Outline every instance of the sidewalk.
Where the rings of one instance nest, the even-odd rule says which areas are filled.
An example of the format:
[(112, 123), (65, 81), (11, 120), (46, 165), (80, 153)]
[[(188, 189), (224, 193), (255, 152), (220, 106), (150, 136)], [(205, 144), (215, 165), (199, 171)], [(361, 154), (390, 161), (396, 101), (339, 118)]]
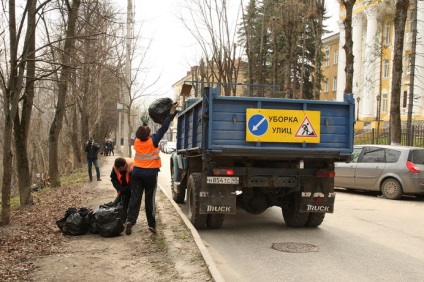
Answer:
[[(40, 270), (32, 276), (34, 281), (143, 281), (223, 281), (198, 234), (192, 226), (186, 227), (187, 222), (182, 219), (178, 211), (179, 207), (164, 194), (159, 188), (156, 195), (157, 213), (157, 235), (152, 234), (148, 231), (143, 203), (137, 223), (133, 228), (132, 235), (126, 236), (123, 231), (119, 237), (105, 238), (97, 234), (87, 234), (80, 236), (67, 236), (60, 253), (51, 254), (35, 261)], [(103, 157), (100, 161), (101, 181), (87, 182), (81, 189), (85, 195), (87, 202), (86, 206), (94, 209), (99, 205), (112, 201), (116, 196), (116, 192), (110, 181), (110, 175), (116, 155)]]

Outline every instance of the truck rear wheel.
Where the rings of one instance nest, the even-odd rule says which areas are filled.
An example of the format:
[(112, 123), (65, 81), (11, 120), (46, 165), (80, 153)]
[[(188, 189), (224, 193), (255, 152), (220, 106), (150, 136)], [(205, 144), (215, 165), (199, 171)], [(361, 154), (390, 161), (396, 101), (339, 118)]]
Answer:
[(202, 177), (201, 173), (192, 173), (189, 178), (188, 185), (187, 201), (188, 209), (188, 218), (193, 225), (197, 229), (201, 229), (205, 227), (207, 218), (207, 214), (200, 214), (200, 197), (201, 181)]
[(299, 211), (300, 201), (299, 195), (298, 193), (294, 193), (290, 196), (289, 203), (282, 208), (283, 217), (285, 222), (287, 226), (292, 227), (301, 227), (305, 226), (308, 220), (309, 214), (310, 213), (302, 213)]
[(207, 228), (212, 229), (218, 229), (222, 227), (225, 218), (225, 214), (208, 214), (207, 217), (206, 224)]
[(307, 221), (305, 225), (307, 227), (316, 227), (320, 225), (323, 221), (325, 217), (325, 213), (310, 213)]
[(177, 203), (184, 203), (185, 197), (185, 193), (186, 193), (185, 189), (181, 186), (181, 182), (178, 188), (174, 186), (174, 175), (175, 171), (174, 170), (174, 166), (172, 162), (171, 164), (171, 184), (172, 196), (173, 200)]

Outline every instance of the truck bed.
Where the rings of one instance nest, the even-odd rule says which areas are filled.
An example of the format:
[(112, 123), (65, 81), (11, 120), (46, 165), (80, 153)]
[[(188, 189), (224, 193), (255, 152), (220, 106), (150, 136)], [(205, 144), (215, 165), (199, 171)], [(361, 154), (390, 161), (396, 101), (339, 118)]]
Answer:
[[(177, 140), (177, 153), (190, 154), (207, 153), (211, 155), (234, 156), (254, 158), (258, 157), (275, 158), (327, 158), (343, 160), (350, 157), (353, 146), (354, 106), (353, 94), (347, 94), (344, 101), (328, 101), (250, 97), (220, 96), (216, 89), (207, 89), (200, 99), (178, 115)], [(276, 142), (246, 141), (247, 121), (247, 109), (269, 110), (304, 111), (320, 111), (319, 126), (319, 143), (300, 142), (300, 143), (282, 140)]]

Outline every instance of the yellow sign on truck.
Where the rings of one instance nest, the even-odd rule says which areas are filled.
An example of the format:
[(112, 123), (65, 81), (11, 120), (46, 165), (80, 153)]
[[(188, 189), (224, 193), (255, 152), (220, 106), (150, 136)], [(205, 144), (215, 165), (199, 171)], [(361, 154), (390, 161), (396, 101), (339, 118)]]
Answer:
[(320, 111), (296, 110), (280, 110), (266, 109), (248, 108), (246, 111), (246, 141), (257, 142), (273, 142), (312, 143), (320, 143)]

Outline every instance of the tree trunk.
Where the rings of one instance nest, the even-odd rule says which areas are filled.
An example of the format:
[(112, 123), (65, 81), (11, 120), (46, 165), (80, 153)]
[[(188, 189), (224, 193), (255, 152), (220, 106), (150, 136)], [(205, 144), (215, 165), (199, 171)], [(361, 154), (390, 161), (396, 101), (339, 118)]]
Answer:
[(315, 0), (314, 4), (316, 8), (316, 19), (312, 21), (312, 25), (314, 29), (315, 40), (314, 61), (315, 65), (314, 74), (312, 77), (313, 81), (313, 98), (319, 100), (320, 96), (322, 77), (322, 55), (321, 57), (322, 49), (321, 51), (322, 45), (322, 39), (323, 27), (322, 29), (325, 7), (325, 0)]
[(393, 60), (391, 94), (390, 117), (390, 136), (392, 145), (401, 145), (401, 128), (400, 105), (400, 100), (402, 88), (403, 49), (404, 43), (405, 25), (407, 17), (408, 8), (410, 4), (410, 0), (398, 0), (396, 4), (394, 22), (395, 35), (393, 52), (394, 52)]
[(11, 151), (12, 137), (12, 128), (13, 124), (9, 109), (6, 113), (6, 109), (9, 101), (6, 97), (10, 95), (6, 91), (4, 108), (5, 110), (5, 125), (3, 135), (3, 169), (2, 192), (2, 203), (1, 224), (6, 225), (10, 223), (10, 204), (11, 188), (10, 186), (12, 178), (12, 165), (13, 155)]
[(36, 0), (28, 0), (27, 3), (28, 16), (27, 25), (27, 32), (24, 46), (23, 58), (26, 58), (27, 64), (25, 94), (22, 99), (22, 113), (20, 116), (18, 110), (16, 113), (14, 123), (14, 138), (16, 150), (16, 169), (18, 177), (20, 200), (20, 205), (23, 206), (32, 203), (31, 190), (31, 183), (27, 149), (29, 126), (30, 126), (33, 104), (35, 76), (35, 44), (36, 16)]
[(353, 8), (355, 4), (356, 0), (349, 0), (347, 1), (342, 1), (342, 4), (345, 8), (346, 12), (346, 16), (343, 22), (344, 26), (345, 34), (345, 44), (342, 48), (345, 50), (346, 58), (346, 65), (345, 69), (346, 77), (345, 88), (344, 93), (353, 93), (353, 81), (354, 67), (353, 69), (354, 61), (353, 49), (352, 28), (352, 16)]
[(55, 115), (49, 133), (49, 168), (50, 182), (52, 187), (56, 187), (60, 186), (59, 161), (59, 142), (58, 138), (63, 124), (63, 118), (66, 110), (65, 106), (68, 87), (68, 81), (70, 81), (71, 68), (70, 64), (71, 60), (70, 58), (74, 48), (75, 36), (75, 28), (80, 4), (80, 0), (73, 0), (72, 6), (67, 5), (69, 10), (68, 21), (68, 25), (65, 39), (61, 73), (58, 85), (58, 98)]
[(76, 167), (77, 167), (81, 166), (82, 162), (82, 147), (80, 146), (81, 142), (79, 142), (78, 129), (78, 118), (77, 107), (75, 106), (72, 111), (72, 126), (71, 139), (72, 149), (74, 157), (75, 162), (74, 163)]
[(19, 86), (21, 85), (18, 80), (17, 57), (17, 34), (16, 25), (15, 2), (14, 0), (9, 0), (9, 22), (10, 64), (10, 74), (8, 86), (5, 92), (4, 99), (4, 116), (5, 120), (3, 138), (3, 170), (2, 193), (2, 214), (1, 216), (2, 224), (6, 225), (10, 223), (10, 203), (12, 172), (13, 157), (12, 150), (12, 138), (13, 118), (16, 114), (18, 106), (18, 100), (20, 91)]

